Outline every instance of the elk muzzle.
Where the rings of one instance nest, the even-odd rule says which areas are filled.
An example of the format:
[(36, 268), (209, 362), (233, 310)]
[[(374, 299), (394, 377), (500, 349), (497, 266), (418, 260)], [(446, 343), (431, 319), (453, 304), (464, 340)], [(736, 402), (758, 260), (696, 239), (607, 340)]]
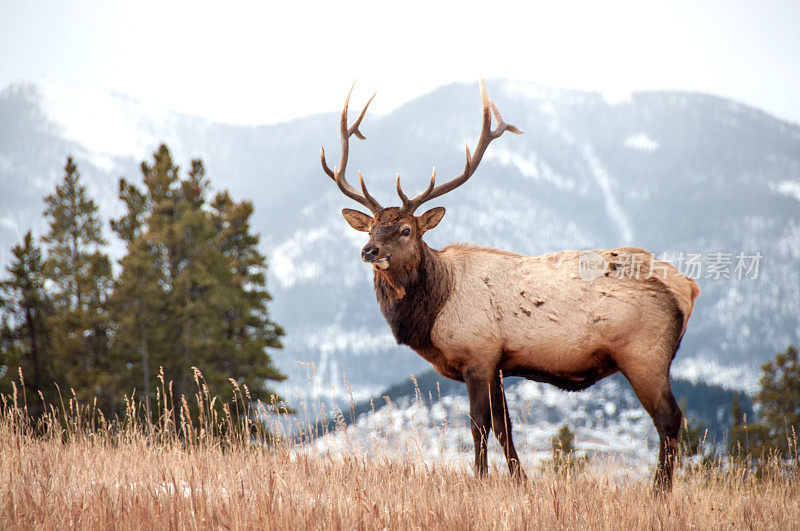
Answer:
[(378, 258), (380, 250), (374, 243), (368, 243), (362, 250), (361, 254), (363, 261), (371, 264), (373, 268), (382, 270), (389, 267), (389, 263), (388, 256)]

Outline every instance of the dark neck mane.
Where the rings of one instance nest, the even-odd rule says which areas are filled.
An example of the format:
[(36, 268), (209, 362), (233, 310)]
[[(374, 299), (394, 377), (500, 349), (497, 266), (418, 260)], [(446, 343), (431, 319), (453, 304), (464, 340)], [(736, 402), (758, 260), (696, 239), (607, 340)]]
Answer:
[(451, 287), (449, 272), (443, 260), (438, 256), (438, 252), (431, 249), (423, 242), (420, 262), (416, 268), (408, 271), (376, 271), (374, 278), (375, 289), (380, 308), (392, 331), (398, 344), (405, 344), (415, 349), (432, 346), (431, 331), (438, 315), (449, 295)]

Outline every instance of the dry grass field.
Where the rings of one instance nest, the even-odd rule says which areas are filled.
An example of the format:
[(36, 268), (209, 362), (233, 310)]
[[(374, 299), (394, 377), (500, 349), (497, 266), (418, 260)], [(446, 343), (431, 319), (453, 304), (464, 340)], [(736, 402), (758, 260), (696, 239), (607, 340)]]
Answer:
[(737, 528), (787, 529), (800, 527), (800, 490), (796, 472), (769, 468), (759, 476), (736, 466), (721, 465), (705, 472), (679, 471), (673, 493), (662, 497), (652, 495), (649, 480), (633, 480), (621, 484), (590, 470), (571, 476), (540, 469), (531, 471), (531, 478), (522, 485), (510, 479), (506, 471), (491, 471), (489, 479), (477, 480), (469, 469), (359, 453), (349, 457), (319, 455), (308, 444), (277, 441), (258, 430), (249, 437), (241, 435), (248, 427), (208, 397), (198, 396), (201, 419), (181, 430), (174, 429), (188, 405), (175, 409), (162, 403), (158, 423), (146, 423), (133, 407), (122, 420), (110, 424), (90, 408), (82, 408), (70, 401), (57, 412), (55, 408), (34, 427), (25, 420), (23, 401), (18, 397), (3, 397), (0, 429), (0, 527), (4, 529), (104, 528), (136, 529), (221, 528), (289, 529), (478, 528), (507, 529), (550, 528), (632, 528), (636, 529)]

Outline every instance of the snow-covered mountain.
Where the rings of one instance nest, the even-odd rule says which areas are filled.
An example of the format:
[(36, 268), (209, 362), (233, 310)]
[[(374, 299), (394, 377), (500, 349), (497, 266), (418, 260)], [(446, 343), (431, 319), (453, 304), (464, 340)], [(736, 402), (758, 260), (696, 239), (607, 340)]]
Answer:
[[(658, 439), (651, 420), (624, 379), (618, 375), (602, 381), (584, 392), (570, 393), (548, 385), (519, 379), (506, 379), (505, 388), (515, 444), (525, 468), (530, 469), (551, 457), (551, 440), (562, 425), (567, 424), (576, 436), (577, 451), (606, 466), (610, 460), (627, 472), (630, 467), (647, 474), (655, 455)], [(336, 412), (338, 427), (313, 440), (313, 448), (318, 452), (335, 454), (361, 452), (368, 455), (409, 456), (428, 462), (462, 464), (472, 463), (473, 447), (469, 417), (469, 403), (464, 386), (447, 380), (430, 372), (392, 386), (374, 398)], [(705, 425), (704, 441), (710, 446), (722, 447), (731, 422), (730, 405), (735, 394), (750, 419), (753, 413), (749, 399), (743, 393), (728, 391), (717, 386), (699, 385), (678, 379), (673, 382), (674, 395), (683, 404), (685, 417), (694, 425)], [(505, 466), (499, 445), (493, 442), (490, 446), (491, 462), (501, 468)]]
[[(486, 84), (504, 118), (526, 132), (521, 136), (507, 135), (491, 145), (477, 174), (465, 186), (441, 199), (448, 211), (441, 225), (425, 237), (434, 248), (455, 241), (468, 241), (530, 254), (562, 250), (636, 245), (680, 260), (701, 253), (701, 294), (673, 369), (676, 374), (743, 387), (754, 384), (758, 365), (800, 338), (800, 128), (729, 100), (698, 94), (667, 92), (636, 93), (628, 100), (611, 103), (598, 94), (554, 89), (502, 80), (491, 80)], [(29, 227), (41, 232), (42, 198), (60, 177), (67, 154), (74, 156), (106, 218), (118, 214), (117, 178), (138, 179), (138, 163), (165, 141), (184, 167), (191, 157), (203, 157), (213, 184), (255, 203), (254, 223), (270, 262), (271, 311), (288, 332), (284, 351), (272, 355), (290, 377), (283, 394), (372, 396), (391, 383), (428, 368), (426, 363), (410, 350), (396, 346), (375, 302), (370, 274), (358, 257), (365, 238), (344, 223), (338, 211), (355, 205), (341, 194), (319, 168), (319, 145), (327, 146), (332, 158), (338, 157), (338, 120), (335, 112), (268, 126), (249, 127), (220, 124), (149, 107), (120, 95), (50, 86), (13, 85), (0, 94), (0, 261), (7, 262), (8, 250)], [(408, 193), (423, 188), (434, 165), (441, 180), (462, 171), (464, 142), (474, 143), (480, 128), (477, 86), (452, 83), (378, 118), (369, 114), (361, 128), (369, 140), (351, 142), (350, 169), (363, 171), (372, 193), (384, 204), (397, 203), (392, 176), (399, 171)], [(727, 267), (732, 274), (737, 255), (760, 256), (758, 278), (715, 278), (708, 265), (718, 252), (733, 261)]]

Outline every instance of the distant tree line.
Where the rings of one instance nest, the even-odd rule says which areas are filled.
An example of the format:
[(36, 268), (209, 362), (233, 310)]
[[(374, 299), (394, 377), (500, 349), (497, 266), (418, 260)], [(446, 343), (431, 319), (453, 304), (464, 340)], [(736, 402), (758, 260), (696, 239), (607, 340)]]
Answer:
[(209, 198), (209, 183), (202, 161), (194, 160), (185, 175), (173, 161), (168, 148), (162, 144), (150, 162), (141, 162), (142, 185), (120, 179), (119, 194), (123, 207), (119, 217), (110, 221), (110, 229), (124, 246), (124, 255), (113, 268), (96, 203), (90, 198), (74, 160), (68, 158), (63, 179), (44, 200), (48, 231), (37, 241), (29, 231), (13, 249), (0, 290), (0, 393), (24, 395), (30, 416), (42, 415), (44, 404), (56, 405), (74, 396), (84, 403), (94, 403), (108, 415), (121, 411), (125, 394), (149, 410), (159, 389), (171, 388), (175, 397), (193, 394), (197, 388), (192, 367), (198, 368), (211, 391), (230, 401), (234, 383), (249, 390), (252, 400), (270, 401), (269, 383), (285, 379), (272, 363), (268, 350), (281, 348), (282, 328), (271, 319), (266, 305), (272, 299), (266, 288), (266, 258), (258, 251), (258, 238), (249, 225), (254, 206), (248, 201), (235, 202), (224, 190)]
[[(795, 346), (789, 346), (785, 352), (777, 354), (773, 360), (762, 365), (762, 375), (760, 379), (760, 388), (753, 397), (755, 411), (748, 415), (740, 402), (738, 394), (734, 394), (730, 410), (732, 421), (727, 432), (727, 455), (735, 461), (758, 465), (770, 459), (800, 463), (798, 448), (800, 441), (800, 356)], [(705, 424), (692, 416), (686, 416), (680, 436), (683, 455), (688, 461), (695, 460), (701, 465), (717, 462), (720, 457), (709, 440)]]

